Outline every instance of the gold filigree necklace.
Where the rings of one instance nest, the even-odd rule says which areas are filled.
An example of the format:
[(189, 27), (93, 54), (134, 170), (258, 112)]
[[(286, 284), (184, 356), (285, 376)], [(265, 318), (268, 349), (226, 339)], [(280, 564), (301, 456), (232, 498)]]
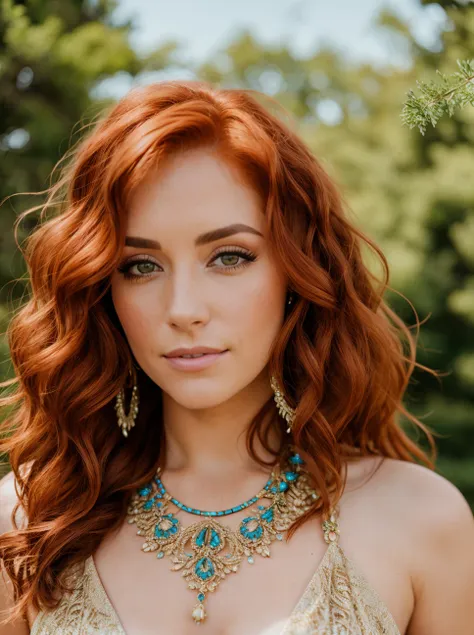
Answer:
[[(141, 549), (146, 552), (157, 552), (156, 557), (160, 559), (168, 555), (173, 563), (171, 570), (181, 571), (189, 589), (197, 591), (197, 603), (191, 612), (195, 623), (202, 623), (207, 615), (204, 605), (207, 593), (215, 591), (220, 583), (231, 573), (236, 573), (245, 556), (249, 564), (253, 564), (255, 554), (270, 558), (269, 546), (275, 540), (283, 540), (283, 535), (298, 517), (305, 513), (313, 504), (318, 495), (310, 486), (308, 476), (302, 469), (304, 462), (298, 454), (292, 454), (284, 470), (277, 468), (257, 495), (238, 506), (220, 511), (210, 511), (198, 510), (185, 505), (169, 494), (161, 481), (161, 468), (158, 469), (153, 480), (133, 494), (128, 510), (128, 522), (138, 526), (137, 534), (146, 538)], [(216, 519), (249, 508), (249, 515), (242, 520), (238, 529), (233, 530)], [(181, 511), (200, 516), (202, 520), (183, 528), (177, 516)]]

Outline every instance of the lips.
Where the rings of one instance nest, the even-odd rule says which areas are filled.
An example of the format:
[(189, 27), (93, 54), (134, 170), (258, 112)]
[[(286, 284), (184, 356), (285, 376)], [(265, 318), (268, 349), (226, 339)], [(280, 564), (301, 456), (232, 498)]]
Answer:
[(169, 365), (176, 370), (186, 372), (198, 372), (212, 367), (225, 357), (228, 350), (221, 351), (210, 353), (205, 353), (197, 357), (184, 357), (179, 355), (172, 357), (165, 356)]
[(165, 358), (181, 357), (185, 355), (195, 355), (218, 354), (226, 351), (228, 349), (222, 349), (200, 346), (202, 347), (184, 348), (178, 348), (173, 350), (169, 353), (164, 355)]

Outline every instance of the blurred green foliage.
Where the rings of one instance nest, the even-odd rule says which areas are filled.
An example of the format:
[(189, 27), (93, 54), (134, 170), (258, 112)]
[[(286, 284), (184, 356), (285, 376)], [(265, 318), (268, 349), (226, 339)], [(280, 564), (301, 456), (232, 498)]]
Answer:
[[(419, 361), (446, 374), (439, 383), (427, 373), (416, 371), (407, 394), (406, 405), (440, 436), (438, 470), (455, 483), (474, 507), (474, 178), (474, 110), (468, 107), (438, 121), (435, 129), (429, 125), (424, 135), (401, 124), (400, 109), (417, 80), (435, 81), (437, 70), (448, 75), (456, 69), (456, 60), (474, 58), (474, 6), (445, 1), (421, 3), (441, 5), (448, 16), (438, 52), (427, 50), (414, 39), (408, 26), (386, 11), (379, 13), (378, 27), (392, 37), (392, 46), (402, 46), (411, 53), (412, 68), (378, 69), (369, 64), (353, 64), (331, 49), (320, 49), (304, 59), (294, 56), (288, 48), (263, 45), (248, 32), (243, 32), (224, 49), (198, 68), (180, 56), (179, 47), (171, 42), (142, 58), (129, 46), (130, 23), (118, 25), (111, 18), (115, 4), (111, 1), (48, 0), (19, 3), (1, 0), (2, 12), (0, 27), (0, 198), (19, 192), (33, 192), (47, 188), (52, 167), (69, 146), (72, 136), (107, 103), (97, 97), (103, 80), (125, 72), (137, 82), (151, 80), (146, 72), (181, 67), (190, 74), (225, 86), (251, 88), (270, 94), (295, 117), (286, 121), (299, 132), (339, 184), (355, 222), (383, 248), (391, 267), (391, 285), (410, 299), (423, 323), (419, 340)], [(7, 199), (0, 212), (0, 319), (4, 328), (24, 292), (23, 263), (13, 241), (12, 225), (17, 212), (39, 202), (38, 198), (25, 195)], [(414, 324), (415, 316), (409, 304), (395, 292), (389, 292), (387, 300), (409, 324)], [(6, 343), (2, 341), (2, 378), (11, 374)], [(32, 228), (24, 223), (20, 240)]]

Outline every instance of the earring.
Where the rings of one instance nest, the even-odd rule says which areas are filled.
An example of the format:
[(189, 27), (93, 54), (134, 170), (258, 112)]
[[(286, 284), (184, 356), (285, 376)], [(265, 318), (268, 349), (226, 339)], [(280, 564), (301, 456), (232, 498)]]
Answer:
[(125, 414), (124, 406), (125, 396), (125, 391), (123, 387), (116, 397), (115, 409), (117, 414), (118, 424), (121, 429), (124, 436), (127, 437), (130, 430), (135, 424), (135, 420), (138, 413), (139, 397), (136, 376), (135, 369), (134, 370), (129, 372), (133, 380), (133, 384), (132, 393), (128, 415)]
[(284, 396), (281, 391), (278, 385), (276, 378), (272, 374), (271, 381), (271, 386), (274, 392), (274, 399), (278, 408), (279, 414), (286, 420), (288, 424), (287, 433), (291, 432), (294, 420), (295, 414), (295, 410), (290, 407), (286, 401)]

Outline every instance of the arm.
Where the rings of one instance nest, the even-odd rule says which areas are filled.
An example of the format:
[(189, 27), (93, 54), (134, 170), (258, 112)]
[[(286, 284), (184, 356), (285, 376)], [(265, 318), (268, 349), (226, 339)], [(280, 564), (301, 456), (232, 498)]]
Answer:
[(424, 493), (432, 503), (424, 507), (425, 515), (423, 522), (424, 539), (414, 559), (414, 574), (412, 578), (415, 596), (415, 608), (406, 635), (444, 635), (451, 633), (458, 635), (472, 635), (474, 628), (474, 517), (465, 499), (454, 485), (438, 476), (432, 482), (433, 490)]
[[(6, 616), (6, 610), (13, 606), (13, 594), (11, 581), (4, 568), (2, 560), (0, 563), (0, 635), (27, 635), (31, 632), (26, 621), (22, 620), (17, 620), (6, 625), (4, 623)], [(17, 501), (17, 497), (15, 491), (13, 474), (11, 472), (0, 480), (0, 535), (14, 529), (10, 519), (13, 508)]]

